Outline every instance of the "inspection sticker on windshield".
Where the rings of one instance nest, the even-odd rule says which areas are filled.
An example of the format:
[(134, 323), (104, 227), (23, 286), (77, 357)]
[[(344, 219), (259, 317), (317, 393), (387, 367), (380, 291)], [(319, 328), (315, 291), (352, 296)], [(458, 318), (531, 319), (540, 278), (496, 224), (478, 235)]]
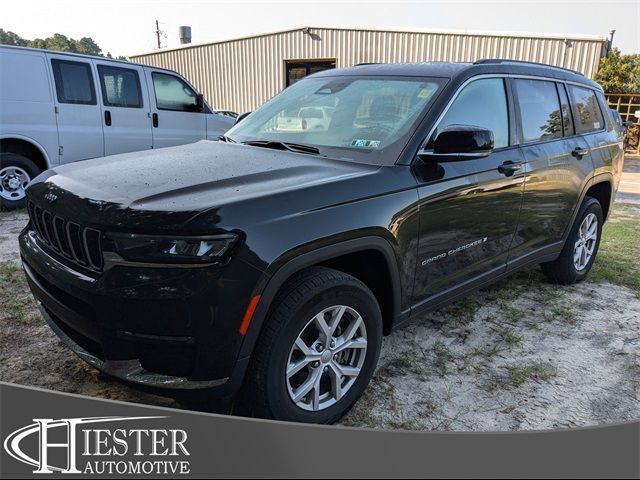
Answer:
[(378, 140), (355, 139), (351, 142), (351, 143), (352, 148), (353, 147), (366, 148), (379, 148), (381, 142)]

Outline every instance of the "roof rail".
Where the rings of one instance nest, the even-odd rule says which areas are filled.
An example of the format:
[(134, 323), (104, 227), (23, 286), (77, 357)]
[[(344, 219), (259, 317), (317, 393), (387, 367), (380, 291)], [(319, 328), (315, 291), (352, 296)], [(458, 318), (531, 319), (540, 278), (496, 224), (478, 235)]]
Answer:
[(383, 63), (381, 62), (362, 62), (364, 63), (358, 63), (353, 65), (355, 66), (359, 66), (374, 65), (378, 65)]
[(472, 63), (475, 64), (495, 64), (508, 63), (541, 66), (556, 69), (576, 74), (581, 76), (585, 76), (580, 72), (562, 67), (537, 62), (517, 60), (507, 59), (495, 59), (489, 58), (487, 59), (480, 59)]

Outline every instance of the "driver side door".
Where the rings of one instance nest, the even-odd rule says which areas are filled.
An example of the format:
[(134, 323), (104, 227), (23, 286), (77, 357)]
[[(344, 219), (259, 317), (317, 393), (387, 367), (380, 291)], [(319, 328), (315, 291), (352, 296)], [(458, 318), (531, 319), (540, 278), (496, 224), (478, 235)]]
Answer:
[(516, 229), (522, 201), (525, 172), (522, 155), (516, 144), (513, 127), (508, 79), (499, 77), (475, 79), (461, 87), (441, 117), (426, 146), (428, 151), (439, 131), (450, 125), (471, 125), (492, 130), (494, 137), (494, 150), (486, 157), (467, 160), (449, 161), (416, 161), (412, 169), (417, 179), (420, 205), (420, 234), (413, 301), (417, 307), (471, 286), (505, 271), (510, 247)]

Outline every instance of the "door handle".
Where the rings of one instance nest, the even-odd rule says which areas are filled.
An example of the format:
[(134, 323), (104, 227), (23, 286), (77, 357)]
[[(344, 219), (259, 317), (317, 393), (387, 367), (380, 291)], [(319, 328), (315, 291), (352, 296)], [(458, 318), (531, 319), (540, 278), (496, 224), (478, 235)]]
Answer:
[(571, 155), (578, 159), (580, 159), (584, 156), (588, 154), (589, 152), (588, 148), (577, 147), (572, 150)]
[(517, 171), (521, 169), (522, 165), (522, 163), (515, 163), (511, 161), (507, 161), (498, 167), (498, 171), (506, 176), (511, 176)]
[(152, 116), (152, 123), (154, 128), (157, 128), (159, 124), (158, 114), (157, 113), (153, 113)]
[(112, 122), (111, 116), (111, 112), (107, 110), (105, 110), (104, 115), (105, 121), (105, 125), (107, 126), (111, 126)]

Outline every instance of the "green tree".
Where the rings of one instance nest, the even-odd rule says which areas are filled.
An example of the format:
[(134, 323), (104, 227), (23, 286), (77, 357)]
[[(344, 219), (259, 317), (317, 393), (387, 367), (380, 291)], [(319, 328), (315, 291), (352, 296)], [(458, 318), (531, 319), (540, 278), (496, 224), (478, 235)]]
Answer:
[(11, 31), (6, 31), (0, 28), (0, 44), (13, 45), (22, 46), (26, 46), (28, 41)]
[(101, 56), (102, 52), (101, 48), (98, 46), (94, 40), (88, 37), (84, 37), (74, 43), (76, 43), (76, 52), (83, 54)]
[[(57, 33), (50, 37), (44, 38), (38, 38), (31, 40), (25, 39), (14, 33), (0, 28), (0, 44), (24, 46), (35, 48), (92, 55), (99, 56), (103, 56), (102, 50), (96, 42), (91, 37), (83, 37), (78, 40), (68, 37), (62, 34)], [(117, 58), (126, 60), (126, 57), (119, 57)]]
[(601, 59), (600, 65), (597, 73), (595, 77), (596, 81), (601, 84), (605, 92), (610, 93), (640, 93), (640, 54), (634, 54), (622, 55), (618, 49), (614, 48), (605, 58)]

